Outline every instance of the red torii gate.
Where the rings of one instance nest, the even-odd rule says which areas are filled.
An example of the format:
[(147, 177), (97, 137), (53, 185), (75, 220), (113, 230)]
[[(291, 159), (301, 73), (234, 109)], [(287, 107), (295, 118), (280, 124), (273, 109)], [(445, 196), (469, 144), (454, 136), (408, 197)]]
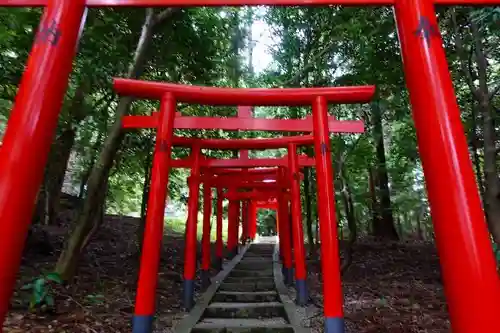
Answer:
[[(286, 156), (280, 159), (248, 159), (248, 150), (255, 149), (292, 148), (294, 157), (298, 166), (315, 166), (315, 160), (306, 156), (296, 156), (296, 147), (315, 143), (313, 135), (266, 139), (205, 139), (178, 137), (172, 137), (171, 145), (188, 147), (192, 149), (190, 156), (184, 160), (170, 161), (171, 167), (180, 167), (191, 168), (191, 175), (188, 180), (189, 186), (188, 217), (186, 227), (186, 237), (184, 275), (184, 303), (187, 310), (193, 307), (194, 281), (196, 270), (196, 229), (201, 168), (231, 167), (250, 168), (272, 166), (286, 166), (293, 160)], [(277, 89), (273, 95), (267, 89), (232, 90), (123, 79), (115, 79), (114, 87), (122, 93), (130, 93), (143, 98), (162, 98), (166, 93), (175, 94), (176, 100), (192, 103), (205, 103), (220, 105), (238, 102), (255, 106), (257, 102), (266, 105), (299, 105), (310, 104), (313, 94), (321, 94), (327, 97), (330, 102), (344, 102), (349, 103), (365, 101), (373, 96), (375, 90), (373, 86), (300, 89)], [(201, 129), (246, 130), (308, 132), (313, 131), (312, 118), (298, 119), (260, 119), (251, 117), (251, 106), (238, 106), (238, 116), (229, 118), (205, 117), (183, 117), (179, 112), (175, 112), (172, 129), (181, 127), (185, 129)], [(300, 215), (293, 218), (295, 227), (289, 230), (288, 224), (282, 225), (283, 241), (279, 244), (283, 246), (286, 282), (291, 283), (293, 275), (291, 255), (290, 232), (293, 232), (294, 240), (297, 244), (296, 249), (298, 269), (295, 269), (299, 304), (307, 303), (305, 256), (303, 241), (302, 221)], [(238, 253), (238, 232), (240, 209), (247, 215), (247, 205), (240, 208), (240, 200), (231, 200), (229, 205), (228, 220), (230, 221), (228, 233), (228, 248), (231, 257)], [(122, 126), (126, 128), (157, 128), (157, 141), (161, 140), (159, 128), (163, 125), (161, 109), (148, 116), (124, 116)], [(326, 131), (362, 133), (365, 129), (362, 121), (340, 121), (327, 116)], [(206, 159), (201, 157), (200, 149), (240, 149), (240, 159)], [(202, 279), (205, 286), (208, 282), (210, 256), (205, 256), (202, 265)], [(209, 247), (209, 238), (210, 218), (205, 216), (203, 225), (207, 235), (202, 242), (205, 248)], [(209, 190), (204, 190), (204, 202), (208, 201), (212, 194)], [(300, 192), (295, 192), (298, 198), (291, 201), (300, 208)], [(265, 184), (251, 185), (240, 184), (240, 188), (266, 186)], [(150, 218), (155, 219), (163, 219), (163, 215)], [(285, 182), (286, 175), (282, 175), (281, 183)], [(285, 215), (285, 208), (280, 208), (281, 214)], [(228, 184), (232, 191), (237, 187)], [(154, 257), (146, 257), (147, 253), (144, 257), (146, 261)], [(152, 266), (148, 264), (145, 269), (150, 270)], [(155, 295), (150, 295), (146, 298), (151, 299)], [(289, 219), (282, 218), (283, 223)], [(169, 142), (165, 137), (164, 142)]]
[[(18, 7), (33, 6), (46, 6), (16, 99), (8, 124), (0, 154), (0, 219), (1, 223), (0, 242), (0, 319), (4, 319), (12, 292), (25, 238), (30, 222), (35, 198), (43, 176), (43, 168), (46, 162), (71, 67), (86, 7), (124, 7), (282, 5), (302, 5), (394, 6), (403, 63), (417, 134), (417, 138), (423, 166), (441, 263), (452, 328), (458, 333), (496, 332), (496, 316), (500, 309), (498, 277), (468, 149), (437, 23), (434, 5), (499, 5), (499, 0), (185, 0), (0, 0), (0, 6)], [(343, 300), (340, 294), (332, 298), (325, 288), (325, 331), (338, 333), (343, 331), (342, 308), (335, 305)], [(329, 258), (335, 247), (322, 245), (322, 258)], [(320, 217), (332, 217), (334, 209), (320, 209)], [(327, 167), (328, 158), (317, 166), (321, 175)], [(331, 193), (331, 183), (318, 190), (320, 194)], [(330, 230), (321, 229), (322, 238), (331, 237)], [(323, 98), (313, 103), (318, 110), (322, 109)], [(326, 121), (324, 113), (319, 120)], [(173, 126), (171, 121), (164, 128)], [(469, 292), (462, 292), (465, 285)]]
[[(259, 105), (271, 106), (276, 105), (313, 105), (313, 125), (316, 168), (318, 172), (318, 196), (327, 201), (320, 208), (320, 219), (323, 229), (330, 238), (322, 238), (323, 248), (332, 250), (322, 256), (334, 266), (323, 266), (324, 283), (333, 285), (325, 290), (325, 296), (338, 300), (330, 305), (338, 311), (342, 310), (342, 296), (339, 270), (332, 267), (339, 267), (338, 248), (335, 223), (335, 209), (333, 199), (333, 183), (331, 167), (329, 128), (327, 109), (329, 102), (361, 103), (370, 101), (376, 91), (374, 86), (322, 88), (283, 89), (234, 89), (195, 87), (131, 80), (115, 79), (115, 90), (121, 94), (125, 92), (136, 97), (161, 99), (151, 180), (150, 200), (157, 205), (165, 204), (167, 179), (156, 180), (155, 173), (168, 173), (176, 113), (176, 103), (180, 102), (222, 105), (233, 103), (252, 106)], [(146, 227), (142, 255), (144, 262), (140, 267), (139, 284), (136, 299), (136, 312), (134, 323), (135, 327), (142, 327), (146, 331), (150, 330), (154, 308), (154, 290), (152, 280), (156, 278), (157, 267), (152, 261), (158, 258), (158, 249), (154, 244), (159, 241), (160, 236), (150, 234), (160, 232), (163, 225), (163, 215), (159, 211), (151, 210), (155, 213), (146, 216), (146, 224), (158, 224), (158, 230)], [(193, 204), (189, 205), (188, 221), (186, 228), (186, 248), (196, 248), (196, 221), (200, 168), (200, 144), (192, 146), (195, 151), (189, 186)], [(192, 303), (193, 283), (196, 267), (192, 264), (187, 264), (184, 276), (185, 303), (189, 309)], [(230, 220), (235, 220), (240, 208), (233, 204), (229, 208)], [(281, 225), (284, 235), (291, 235), (286, 222)], [(191, 253), (184, 261), (195, 262), (195, 258)], [(289, 263), (291, 268), (291, 257), (286, 256), (284, 262)], [(284, 207), (282, 215), (288, 214), (288, 207)], [(284, 146), (288, 146), (290, 142), (282, 138)], [(284, 236), (283, 243), (290, 242), (289, 237)], [(333, 321), (343, 321), (340, 317)]]
[[(224, 194), (220, 182), (228, 182), (234, 180), (234, 176), (241, 174), (242, 171), (244, 171), (245, 180), (267, 182), (269, 181), (276, 182), (278, 169), (276, 167), (271, 169), (242, 169), (238, 170), (234, 169), (213, 169), (208, 172), (203, 173), (201, 177), (205, 185), (208, 182), (212, 181), (211, 185), (214, 185), (214, 180), (217, 181), (217, 196), (216, 235), (216, 258), (217, 256), (216, 268), (220, 269), (222, 264), (223, 252), (222, 227), (222, 203), (223, 199), (228, 197), (228, 193)], [(248, 235), (251, 240), (254, 240), (256, 235), (257, 229), (256, 211), (255, 202), (251, 200), (248, 208), (249, 220)], [(208, 265), (206, 263), (202, 269), (208, 269)], [(204, 222), (207, 219), (204, 215)], [(211, 258), (206, 258), (205, 261), (207, 261)], [(204, 214), (206, 210), (204, 208)], [(204, 223), (204, 228), (206, 224)]]
[[(195, 180), (204, 160), (200, 155), (200, 148), (231, 149), (242, 146), (248, 149), (264, 149), (267, 145), (272, 148), (291, 147), (312, 143), (310, 135), (305, 137), (287, 137), (276, 139), (233, 139), (229, 140), (184, 138), (183, 145), (195, 147), (194, 153), (184, 160), (181, 167), (189, 167), (193, 170), (190, 179), (190, 193), (188, 205), (189, 210), (186, 231), (185, 268), (185, 283), (184, 302), (187, 308), (191, 308), (194, 291), (192, 287), (196, 268), (195, 248), (196, 244), (196, 228), (198, 205), (198, 190), (202, 179)], [(308, 300), (306, 282), (305, 254), (303, 244), (303, 234), (300, 207), (300, 192), (296, 191), (292, 204), (298, 201), (299, 215), (294, 219), (296, 230), (289, 230), (287, 225), (282, 227), (283, 241), (279, 244), (283, 247), (284, 259), (284, 274), (287, 284), (293, 283), (293, 276), (290, 237), (289, 232), (293, 231), (295, 247), (296, 265), (297, 302), (304, 305)], [(236, 255), (238, 250), (238, 219), (240, 207), (240, 200), (230, 200), (229, 219), (228, 249), (231, 256)], [(209, 281), (210, 256), (208, 254), (210, 246), (209, 240), (210, 228), (210, 216), (204, 213), (203, 225), (204, 237), (202, 241), (204, 252), (201, 272), (203, 285), (207, 285)], [(273, 187), (277, 185), (264, 182), (243, 182), (239, 179), (230, 181), (223, 178), (209, 179), (210, 185), (217, 184), (231, 189), (242, 188), (267, 188)], [(296, 161), (297, 166), (314, 166), (314, 160), (304, 155), (298, 156), (293, 149), (294, 158), (287, 157), (280, 159), (267, 159), (267, 166), (285, 166)], [(258, 162), (262, 159), (250, 159), (246, 158), (223, 160), (212, 160), (221, 162), (228, 161), (237, 161), (241, 164), (224, 164), (223, 167), (235, 166), (242, 167), (248, 167), (263, 166)], [(210, 212), (211, 191), (204, 185), (204, 212)], [(243, 217), (248, 217), (248, 206), (243, 202)], [(219, 261), (222, 256), (222, 245), (218, 244), (217, 249)], [(174, 137), (171, 144), (178, 145), (182, 140)], [(281, 186), (286, 183), (287, 177), (280, 177)], [(222, 228), (220, 224), (217, 234), (222, 238)], [(254, 177), (263, 177), (266, 173), (256, 173)], [(248, 221), (244, 219), (242, 225), (246, 229)], [(250, 175), (246, 169), (242, 175)], [(182, 163), (178, 163), (174, 166), (180, 167)], [(285, 216), (284, 207), (281, 214)], [(289, 219), (282, 218), (283, 223)], [(222, 224), (222, 218), (217, 219)], [(211, 168), (217, 165), (211, 164)]]

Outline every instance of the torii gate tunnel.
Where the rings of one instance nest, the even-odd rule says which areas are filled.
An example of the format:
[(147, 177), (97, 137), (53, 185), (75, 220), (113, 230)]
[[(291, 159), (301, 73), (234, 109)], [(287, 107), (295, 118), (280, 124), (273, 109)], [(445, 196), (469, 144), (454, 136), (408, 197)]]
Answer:
[[(497, 333), (497, 316), (500, 311), (500, 286), (490, 242), (457, 103), (438, 27), (434, 5), (499, 5), (499, 0), (89, 0), (0, 0), (0, 6), (46, 6), (9, 120), (0, 155), (0, 319), (5, 317), (12, 292), (25, 238), (53, 136), (71, 68), (86, 7), (187, 7), (192, 6), (301, 5), (393, 6), (395, 14), (406, 80), (410, 98), (429, 199), (452, 328), (455, 333)], [(319, 195), (326, 204), (320, 206), (320, 219), (334, 219), (333, 198), (330, 154), (325, 154), (323, 143), (328, 142), (326, 123), (326, 98), (319, 93), (309, 100), (313, 106), (313, 122), (320, 131), (320, 141), (315, 142), (316, 157), (322, 156), (317, 164), (318, 174), (326, 176)], [(330, 292), (325, 289), (326, 332), (342, 332), (337, 319), (342, 317), (342, 309), (337, 306), (343, 295), (336, 295), (337, 299), (327, 296)], [(322, 260), (329, 265), (338, 263), (336, 245), (325, 245), (322, 239), (333, 239), (334, 229), (321, 226)], [(333, 285), (340, 283), (338, 274), (322, 277)], [(173, 99), (166, 96), (163, 105), (173, 108)], [(172, 127), (173, 121), (166, 118), (160, 128)], [(265, 90), (256, 90), (264, 101), (267, 94)]]

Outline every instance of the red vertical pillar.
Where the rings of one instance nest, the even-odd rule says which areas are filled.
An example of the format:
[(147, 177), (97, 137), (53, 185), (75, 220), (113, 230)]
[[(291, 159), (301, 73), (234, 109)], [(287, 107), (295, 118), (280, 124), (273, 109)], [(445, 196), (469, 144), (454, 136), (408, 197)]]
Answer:
[(218, 270), (222, 270), (223, 260), (223, 245), (224, 247), (223, 240), (223, 189), (219, 187), (217, 189), (216, 216), (216, 259), (217, 257), (216, 267)]
[(289, 213), (288, 200), (285, 195), (285, 179), (286, 171), (283, 169), (281, 169), (279, 185), (280, 186), (278, 202), (278, 209), (279, 235), (279, 239), (281, 246), (280, 250), (282, 251), (283, 265), (283, 272), (284, 280), (286, 284), (292, 284), (293, 282), (292, 251), (291, 248), (290, 226), (289, 222), (290, 218)]
[(236, 200), (235, 203), (235, 222), (234, 226), (235, 234), (234, 232), (235, 242), (235, 247), (233, 251), (234, 256), (236, 256), (239, 252), (239, 242), (238, 242), (240, 230), (241, 214), (241, 204), (242, 204), (241, 200)]
[(324, 97), (316, 97), (313, 103), (313, 113), (314, 145), (317, 175), (317, 187), (318, 209), (320, 228), (321, 254), (321, 263), (324, 285), (323, 283), (325, 327), (325, 333), (344, 333), (343, 304), (343, 295), (341, 286), (340, 265), (338, 242), (337, 225), (333, 181), (333, 171), (330, 150), (330, 144), (328, 124), (328, 108), (327, 103)]
[(295, 269), (296, 287), (297, 293), (296, 302), (300, 305), (304, 305), (308, 302), (307, 279), (307, 275), (305, 259), (304, 239), (302, 219), (302, 212), (300, 192), (300, 174), (298, 157), (297, 152), (297, 148), (295, 144), (289, 144), (288, 150), (289, 177), (291, 181), (291, 205), (292, 227), (293, 245), (294, 249)]
[(410, 95), (419, 149), (423, 167), (436, 237), (437, 248), (439, 253), (452, 330), (457, 333), (483, 332), (488, 333), (498, 331), (497, 317), (500, 312), (500, 286), (490, 241), (474, 175), (458, 107), (436, 18), (433, 2), (426, 0), (403, 0), (395, 2), (395, 12), (402, 53), (406, 82)]
[(171, 153), (171, 144), (176, 108), (176, 104), (174, 96), (168, 92), (161, 100), (159, 115), (159, 121), (153, 158), (152, 167), (151, 180), (146, 217), (146, 221), (139, 274), (135, 311), (133, 319), (133, 332), (144, 333), (150, 333), (152, 330), (152, 324), (155, 311), (155, 300), (158, 272), (163, 234), (164, 216), (165, 206), (167, 195), (169, 168)]
[[(238, 238), (238, 221), (239, 207), (239, 202), (235, 200), (229, 200), (228, 215), (228, 231), (227, 250), (229, 258), (231, 259), (237, 254)], [(233, 188), (228, 189), (229, 194), (236, 193), (236, 190)]]
[(249, 236), (252, 241), (255, 240), (257, 232), (257, 209), (255, 201), (252, 200), (250, 203), (249, 210)]
[(189, 188), (188, 211), (188, 216), (186, 225), (184, 257), (184, 291), (183, 298), (184, 306), (188, 311), (194, 306), (194, 283), (196, 271), (197, 241), (197, 230), (198, 208), (200, 180), (200, 162), (201, 154), (199, 146), (193, 146), (191, 153), (193, 156), (193, 164), (190, 175), (188, 179)]
[(0, 153), (0, 327), (7, 312), (21, 258), (27, 231), (31, 222), (35, 199), (43, 176), (44, 169), (57, 123), (60, 108), (67, 86), (68, 77), (71, 71), (80, 26), (85, 8), (85, 0), (49, 0), (41, 20), (37, 35), (27, 63), (10, 117)]
[(242, 228), (241, 243), (245, 245), (248, 239), (248, 232), (249, 228), (248, 224), (249, 220), (249, 207), (248, 200), (243, 200), (242, 203), (241, 207), (242, 213), (242, 222), (241, 220)]
[(202, 254), (202, 268), (201, 273), (202, 283), (203, 287), (207, 287), (210, 283), (210, 274), (211, 252), (211, 230), (212, 198), (212, 190), (209, 182), (205, 181), (203, 189), (203, 223)]

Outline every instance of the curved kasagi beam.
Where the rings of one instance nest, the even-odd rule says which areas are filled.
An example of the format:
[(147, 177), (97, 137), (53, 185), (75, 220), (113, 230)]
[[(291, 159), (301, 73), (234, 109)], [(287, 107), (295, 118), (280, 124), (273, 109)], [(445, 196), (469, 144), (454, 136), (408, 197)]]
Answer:
[(272, 199), (277, 197), (279, 193), (276, 191), (270, 191), (266, 192), (229, 192), (225, 193), (224, 198), (230, 200), (265, 200)]
[(229, 188), (252, 189), (257, 189), (268, 192), (268, 190), (274, 190), (278, 188), (278, 186), (283, 186), (288, 187), (286, 183), (284, 184), (275, 182), (271, 183), (261, 182), (254, 182), (238, 181), (235, 179), (232, 180), (206, 183), (212, 187), (225, 188)]
[(241, 172), (241, 173), (229, 175), (219, 175), (215, 176), (209, 173), (204, 174), (200, 177), (202, 182), (211, 182), (212, 184), (216, 184), (220, 182), (236, 180), (241, 181), (251, 181), (266, 182), (270, 183), (277, 182), (279, 179), (277, 173), (271, 174), (260, 174)]
[(310, 106), (316, 97), (323, 96), (328, 103), (367, 103), (373, 99), (375, 92), (375, 86), (358, 86), (315, 88), (224, 88), (197, 86), (176, 84), (160, 82), (114, 78), (114, 89), (118, 94), (140, 98), (158, 100), (166, 93), (172, 93), (175, 97), (177, 102), (208, 105), (224, 105), (271, 106)]
[[(288, 167), (288, 159), (286, 158), (272, 158), (250, 159), (201, 159), (200, 163), (200, 167), (205, 168), (233, 168), (244, 169), (263, 168), (280, 166), (283, 167)], [(193, 159), (190, 158), (183, 159), (171, 160), (171, 168), (191, 168), (193, 164)], [(301, 155), (299, 158), (299, 167), (315, 167), (315, 160), (316, 159)]]
[(176, 137), (173, 138), (173, 145), (179, 147), (191, 147), (196, 145), (203, 149), (234, 150), (234, 149), (257, 150), (287, 148), (289, 144), (296, 144), (297, 146), (312, 145), (314, 137), (311, 135), (306, 135), (302, 136), (294, 136), (275, 138), (261, 138), (239, 139), (202, 139), (198, 138)]
[[(204, 6), (214, 6), (218, 7), (225, 6), (256, 6), (260, 5), (283, 6), (309, 6), (320, 5), (365, 6), (391, 6), (395, 4), (395, 0), (87, 0), (86, 3), (88, 7), (181, 7)], [(498, 0), (433, 0), (434, 4), (438, 5), (475, 6), (498, 6)], [(0, 0), (0, 7), (4, 6), (9, 7), (41, 7), (46, 6), (48, 0)]]
[[(250, 173), (244, 172), (246, 169), (242, 169), (244, 171), (236, 174), (232, 174), (214, 175), (210, 173), (203, 174), (201, 177), (201, 182), (210, 182), (213, 186), (217, 186), (218, 183), (223, 182), (237, 181), (254, 182), (275, 183), (279, 181), (280, 177), (276, 172), (271, 174), (263, 173)], [(299, 175), (300, 179), (303, 179), (304, 175), (300, 171)]]
[(278, 167), (266, 167), (264, 168), (250, 168), (246, 169), (236, 168), (220, 168), (212, 169), (206, 168), (202, 169), (202, 174), (207, 173), (209, 173), (213, 175), (232, 175), (241, 173), (243, 171), (247, 173), (248, 174), (262, 174), (273, 175), (280, 170), (279, 169)]
[[(374, 6), (385, 6), (394, 4), (394, 0), (87, 0), (85, 4), (89, 7), (191, 7), (195, 6), (202, 7), (211, 6), (209, 7), (234, 6), (259, 6), (263, 5), (280, 6), (300, 6), (323, 5), (332, 5), (355, 6), (365, 5)], [(0, 6), (13, 7), (42, 7), (47, 5), (48, 0), (0, 0)]]

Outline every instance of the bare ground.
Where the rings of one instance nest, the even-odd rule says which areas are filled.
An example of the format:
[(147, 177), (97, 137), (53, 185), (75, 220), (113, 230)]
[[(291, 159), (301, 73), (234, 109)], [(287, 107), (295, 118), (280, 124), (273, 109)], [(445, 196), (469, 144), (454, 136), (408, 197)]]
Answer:
[[(447, 311), (441, 282), (438, 258), (432, 243), (412, 241), (388, 244), (383, 244), (364, 239), (355, 246), (353, 262), (343, 277), (343, 284), (347, 333), (444, 333), (450, 331)], [(311, 273), (309, 281), (310, 291), (314, 303), (307, 307), (299, 310), (304, 326), (312, 328), (312, 332), (322, 332), (323, 323), (322, 314), (322, 283), (319, 272), (319, 264), (312, 263), (308, 269)]]
[[(25, 332), (69, 332), (73, 333), (88, 332), (130, 332), (132, 315), (134, 310), (134, 302), (139, 259), (137, 236), (138, 219), (125, 217), (107, 216), (103, 227), (99, 231), (81, 260), (77, 276), (69, 286), (57, 287), (55, 294), (57, 307), (55, 313), (28, 312), (29, 293), (20, 291), (21, 286), (29, 282), (44, 272), (49, 272), (54, 267), (70, 225), (69, 221), (73, 220), (72, 212), (65, 212), (61, 226), (50, 228), (50, 239), (56, 250), (50, 255), (39, 254), (45, 250), (33, 244), (25, 252), (17, 283), (16, 292), (11, 303), (11, 310), (3, 328), (4, 332), (16, 333)], [(157, 297), (157, 316), (155, 322), (157, 332), (168, 332), (175, 322), (185, 316), (181, 307), (183, 258), (183, 236), (173, 234), (164, 236), (162, 250)], [(199, 283), (196, 292), (200, 291)]]
[[(25, 332), (130, 332), (130, 323), (133, 312), (137, 274), (139, 263), (137, 236), (138, 220), (133, 218), (109, 216), (80, 262), (78, 274), (74, 282), (67, 286), (56, 288), (57, 309), (54, 313), (28, 312), (29, 295), (20, 291), (20, 287), (29, 282), (43, 272), (49, 272), (53, 268), (74, 215), (73, 211), (66, 211), (62, 218), (61, 226), (50, 229), (50, 239), (54, 247), (53, 253), (43, 255), (37, 245), (31, 245), (25, 253), (10, 313), (4, 325), (4, 332), (16, 333)], [(349, 333), (442, 333), (450, 331), (440, 277), (438, 259), (432, 244), (423, 242), (408, 242), (396, 244), (382, 244), (362, 239), (355, 247), (353, 263), (343, 277), (347, 326)], [(170, 332), (170, 328), (185, 315), (181, 307), (183, 255), (183, 236), (171, 234), (164, 237), (159, 283), (157, 295), (158, 303), (157, 307), (156, 332)], [(312, 327), (314, 332), (321, 332), (323, 326), (321, 308), (314, 306), (322, 303), (321, 284), (318, 264), (312, 263), (309, 268), (310, 274), (309, 284), (314, 303), (302, 311), (304, 325)]]

